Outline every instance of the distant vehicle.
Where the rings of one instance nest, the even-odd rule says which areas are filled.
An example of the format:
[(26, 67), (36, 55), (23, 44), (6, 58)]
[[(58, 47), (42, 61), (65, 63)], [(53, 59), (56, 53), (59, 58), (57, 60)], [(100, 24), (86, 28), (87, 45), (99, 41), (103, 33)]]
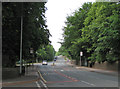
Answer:
[(55, 56), (55, 59), (57, 59), (57, 56)]
[(47, 60), (43, 60), (42, 65), (47, 65), (47, 63), (48, 65)]
[(56, 59), (53, 60), (56, 61)]
[(55, 56), (54, 59), (55, 62), (57, 60), (57, 56)]

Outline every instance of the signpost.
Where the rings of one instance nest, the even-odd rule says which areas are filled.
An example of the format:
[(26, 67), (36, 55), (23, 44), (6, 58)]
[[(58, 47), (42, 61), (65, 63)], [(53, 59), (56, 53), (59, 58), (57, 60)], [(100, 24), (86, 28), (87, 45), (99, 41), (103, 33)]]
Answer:
[(83, 56), (83, 52), (80, 52), (80, 67), (81, 65), (81, 56)]
[(33, 48), (30, 48), (30, 52), (32, 56), (32, 67), (33, 65), (33, 61), (34, 53), (33, 55), (34, 51)]
[(30, 48), (30, 53), (33, 54), (33, 48)]

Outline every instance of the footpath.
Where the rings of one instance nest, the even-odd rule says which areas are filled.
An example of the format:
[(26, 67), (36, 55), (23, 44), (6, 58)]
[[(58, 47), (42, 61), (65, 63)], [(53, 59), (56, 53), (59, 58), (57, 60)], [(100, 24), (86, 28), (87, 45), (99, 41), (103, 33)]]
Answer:
[(16, 78), (2, 80), (2, 87), (37, 87), (36, 84), (36, 82), (41, 78), (38, 77), (37, 68), (33, 66), (31, 66), (27, 68), (25, 75), (22, 75)]
[(111, 75), (116, 76), (118, 76), (118, 71), (107, 70), (99, 69), (91, 68), (83, 66), (75, 65), (76, 64), (71, 64), (70, 60), (69, 62), (66, 61), (68, 65), (69, 65), (78, 69), (82, 70), (86, 70), (87, 71), (99, 73)]

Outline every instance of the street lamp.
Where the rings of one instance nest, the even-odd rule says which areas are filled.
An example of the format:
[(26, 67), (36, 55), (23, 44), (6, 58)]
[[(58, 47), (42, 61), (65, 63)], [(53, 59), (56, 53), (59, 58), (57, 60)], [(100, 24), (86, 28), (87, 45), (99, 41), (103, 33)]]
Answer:
[[(20, 46), (20, 74), (22, 74), (22, 37), (23, 25), (23, 14), (21, 14), (21, 33)], [(22, 2), (21, 11), (24, 11), (23, 10), (23, 4)], [(21, 12), (21, 13), (22, 13), (23, 12)]]

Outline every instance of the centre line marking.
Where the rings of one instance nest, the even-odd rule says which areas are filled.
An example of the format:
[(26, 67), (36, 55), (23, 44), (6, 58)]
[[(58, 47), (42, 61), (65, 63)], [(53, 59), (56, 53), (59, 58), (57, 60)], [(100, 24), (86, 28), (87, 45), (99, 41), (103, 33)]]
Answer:
[(74, 79), (62, 73), (58, 72), (55, 70), (54, 72), (58, 74), (71, 80), (75, 82), (79, 81), (80, 80)]

